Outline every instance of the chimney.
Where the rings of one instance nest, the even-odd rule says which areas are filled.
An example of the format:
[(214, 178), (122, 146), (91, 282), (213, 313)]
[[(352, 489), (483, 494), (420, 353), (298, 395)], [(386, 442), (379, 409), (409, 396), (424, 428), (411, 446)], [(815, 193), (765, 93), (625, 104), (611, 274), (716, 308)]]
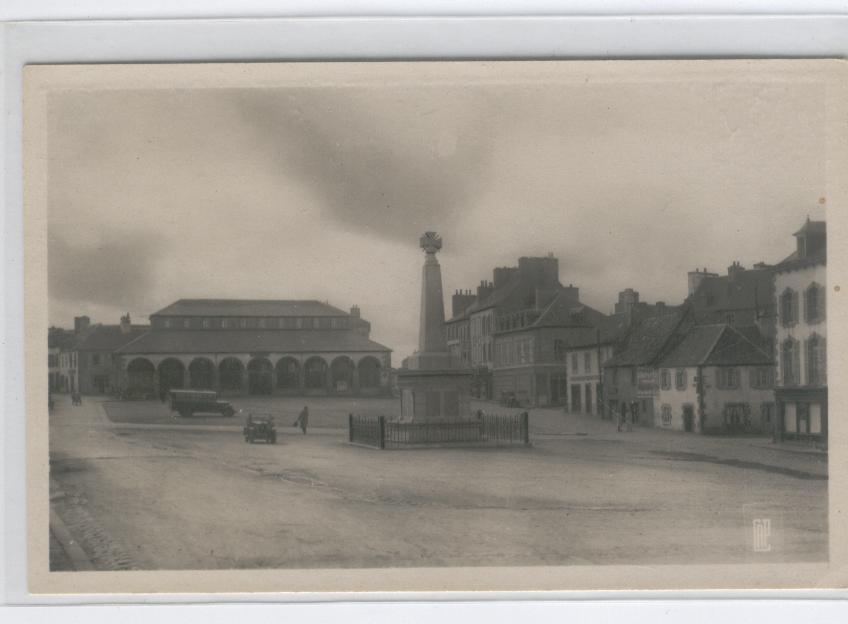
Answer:
[(480, 282), (480, 284), (477, 289), (477, 297), (478, 301), (482, 301), (485, 299), (493, 292), (494, 288), (493, 282), (489, 282), (484, 280)]
[(352, 318), (359, 319), (360, 317), (360, 309), (358, 305), (353, 305), (350, 309), (350, 315)]
[(518, 271), (523, 281), (527, 284), (545, 289), (554, 289), (559, 287), (559, 273), (558, 258), (551, 256), (544, 257), (525, 257), (519, 258), (519, 264)]
[(690, 296), (694, 294), (704, 279), (709, 278), (718, 277), (718, 273), (712, 273), (708, 272), (705, 266), (702, 271), (696, 268), (696, 270), (692, 271), (687, 274), (688, 280), (688, 295)]
[(514, 275), (519, 271), (516, 267), (501, 267), (493, 269), (493, 288), (496, 290), (502, 288), (510, 279)]
[(130, 314), (128, 313), (125, 315), (120, 317), (120, 329), (122, 334), (129, 334), (132, 328)]
[(74, 330), (76, 334), (80, 334), (88, 329), (90, 325), (90, 318), (87, 316), (79, 316), (74, 318)]
[(475, 302), (475, 295), (471, 294), (471, 290), (457, 290), (452, 296), (451, 316), (454, 317), (460, 316), (469, 307)]
[(734, 282), (741, 273), (745, 271), (745, 269), (738, 261), (734, 261), (731, 266), (728, 267), (728, 273), (729, 281)]

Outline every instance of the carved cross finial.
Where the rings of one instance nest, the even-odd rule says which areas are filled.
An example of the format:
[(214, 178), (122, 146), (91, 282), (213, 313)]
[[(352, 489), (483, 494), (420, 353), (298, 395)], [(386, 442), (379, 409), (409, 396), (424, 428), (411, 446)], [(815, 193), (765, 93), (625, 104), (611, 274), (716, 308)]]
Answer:
[(442, 248), (442, 240), (436, 232), (426, 232), (420, 239), (420, 247), (428, 254), (434, 254)]

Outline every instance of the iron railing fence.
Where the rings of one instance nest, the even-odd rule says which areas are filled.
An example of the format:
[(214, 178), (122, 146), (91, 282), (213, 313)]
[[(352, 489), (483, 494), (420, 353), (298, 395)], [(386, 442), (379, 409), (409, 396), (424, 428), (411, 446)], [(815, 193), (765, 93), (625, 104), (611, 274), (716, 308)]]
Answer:
[(390, 420), (383, 416), (373, 416), (349, 415), (349, 439), (350, 443), (382, 449), (415, 446), (458, 444), (503, 446), (516, 445), (529, 445), (529, 416), (527, 412), (509, 415), (481, 414), (476, 419), (461, 421), (445, 421), (425, 423), (413, 423)]

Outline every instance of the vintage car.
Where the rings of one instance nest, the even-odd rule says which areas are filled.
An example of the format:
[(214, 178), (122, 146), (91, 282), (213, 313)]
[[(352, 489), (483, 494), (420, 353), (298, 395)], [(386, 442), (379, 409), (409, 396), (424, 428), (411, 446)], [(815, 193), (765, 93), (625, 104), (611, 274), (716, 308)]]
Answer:
[(250, 414), (247, 419), (243, 431), (245, 441), (252, 444), (258, 440), (261, 440), (271, 444), (276, 444), (277, 438), (277, 434), (273, 416), (264, 414)]
[(170, 409), (183, 417), (189, 417), (197, 413), (216, 413), (228, 417), (232, 417), (236, 411), (230, 402), (218, 400), (216, 391), (198, 390), (170, 390)]

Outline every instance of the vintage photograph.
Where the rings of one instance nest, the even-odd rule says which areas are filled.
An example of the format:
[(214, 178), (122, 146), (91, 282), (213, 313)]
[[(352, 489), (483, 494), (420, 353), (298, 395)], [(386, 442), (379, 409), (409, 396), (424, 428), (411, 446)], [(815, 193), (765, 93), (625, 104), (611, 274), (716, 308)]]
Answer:
[(816, 583), (830, 561), (829, 453), (835, 453), (828, 402), (828, 297), (839, 292), (828, 277), (827, 226), (833, 200), (827, 62), (624, 62), (490, 61), (28, 67), (27, 76), (28, 233), (43, 256), (40, 317), (45, 325), (31, 338), (47, 345), (42, 410), (29, 411), (30, 435), (44, 437), (43, 483), (32, 504), (49, 518), (40, 537), (48, 575), (98, 572), (267, 571), (566, 568), (661, 570), (663, 566), (732, 566), (818, 572), (795, 580), (801, 587)]

